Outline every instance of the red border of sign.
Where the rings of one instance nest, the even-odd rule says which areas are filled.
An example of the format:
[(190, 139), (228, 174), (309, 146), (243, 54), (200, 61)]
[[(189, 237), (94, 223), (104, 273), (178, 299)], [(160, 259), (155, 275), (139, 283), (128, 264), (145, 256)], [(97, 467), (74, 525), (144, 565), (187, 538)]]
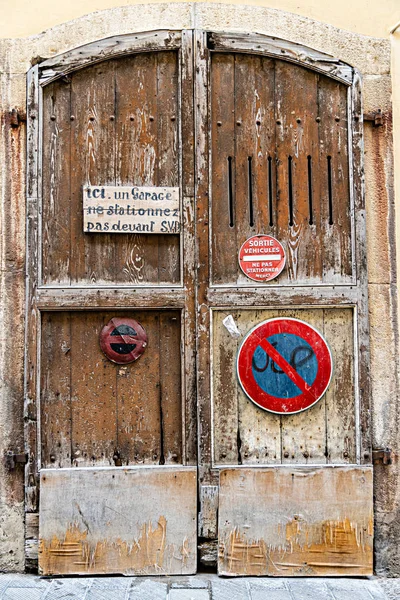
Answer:
[[(276, 238), (267, 234), (257, 234), (246, 239), (241, 246), (239, 250), (238, 256), (238, 260), (239, 266), (244, 275), (248, 278), (258, 283), (267, 283), (273, 280), (279, 276), (282, 272), (286, 264), (286, 253), (284, 248), (281, 242)], [(279, 272), (272, 276), (267, 278), (262, 279), (253, 277), (247, 273), (244, 269), (242, 265), (242, 258), (241, 256), (243, 247), (251, 240), (259, 237), (268, 238), (274, 240), (281, 248), (283, 257), (279, 263), (280, 267)]]
[[(333, 361), (331, 351), (326, 341), (316, 329), (307, 323), (297, 319), (281, 317), (267, 320), (257, 325), (248, 332), (241, 345), (237, 357), (237, 374), (241, 387), (251, 401), (264, 410), (277, 414), (295, 414), (308, 409), (315, 405), (325, 393), (331, 381), (333, 370)], [(312, 346), (319, 364), (329, 364), (330, 369), (319, 371), (314, 382), (310, 387), (304, 381), (305, 392), (285, 401), (289, 409), (284, 411), (278, 409), (284, 399), (269, 395), (255, 381), (252, 370), (252, 357), (258, 345), (268, 337), (279, 333), (292, 333), (301, 337)], [(289, 329), (282, 327), (286, 322), (295, 327)], [(290, 409), (296, 406), (296, 410)]]

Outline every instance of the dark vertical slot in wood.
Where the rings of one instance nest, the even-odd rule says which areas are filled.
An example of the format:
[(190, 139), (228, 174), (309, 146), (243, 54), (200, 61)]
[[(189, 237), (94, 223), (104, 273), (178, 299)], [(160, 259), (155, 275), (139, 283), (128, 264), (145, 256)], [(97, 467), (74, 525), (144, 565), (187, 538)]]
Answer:
[(249, 210), (249, 223), (250, 227), (254, 227), (254, 219), (253, 200), (252, 177), (252, 157), (248, 157), (248, 188)]
[(290, 155), (288, 158), (288, 188), (289, 210), (289, 226), (293, 226), (294, 225), (293, 214), (293, 189), (292, 166), (292, 158)]
[(268, 187), (269, 209), (269, 223), (270, 227), (272, 227), (274, 223), (273, 218), (273, 197), (272, 176), (272, 157), (268, 157)]
[(233, 194), (233, 187), (232, 164), (232, 157), (228, 157), (228, 192), (229, 214), (229, 225), (230, 227), (234, 227), (234, 217)]
[(313, 226), (313, 199), (312, 178), (312, 160), (311, 155), (307, 156), (308, 166), (308, 189), (309, 211), (309, 224)]
[(332, 179), (332, 167), (331, 163), (332, 157), (328, 155), (327, 159), (328, 181), (328, 192), (329, 214), (329, 225), (333, 225), (333, 200)]

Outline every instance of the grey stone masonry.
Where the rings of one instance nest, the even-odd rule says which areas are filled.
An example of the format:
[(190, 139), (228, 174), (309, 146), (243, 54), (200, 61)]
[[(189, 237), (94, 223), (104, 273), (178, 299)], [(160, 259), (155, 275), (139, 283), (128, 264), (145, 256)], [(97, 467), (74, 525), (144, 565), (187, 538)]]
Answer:
[(392, 579), (362, 578), (358, 579), (326, 578), (244, 578), (228, 579), (209, 574), (201, 574), (191, 577), (161, 577), (157, 578), (131, 577), (98, 577), (42, 578), (32, 575), (0, 574), (0, 600), (161, 600), (393, 600), (400, 599), (400, 580)]

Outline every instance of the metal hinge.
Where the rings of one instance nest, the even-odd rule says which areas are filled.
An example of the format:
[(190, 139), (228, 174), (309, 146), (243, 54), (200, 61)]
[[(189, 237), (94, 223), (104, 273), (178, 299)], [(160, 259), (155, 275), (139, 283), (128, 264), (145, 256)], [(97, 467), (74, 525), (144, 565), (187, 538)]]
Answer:
[(12, 470), (16, 468), (17, 464), (25, 465), (28, 461), (28, 454), (26, 453), (13, 453), (12, 451), (8, 451), (5, 456), (5, 465), (8, 470)]
[(10, 112), (10, 124), (12, 128), (18, 128), (21, 122), (26, 122), (26, 113), (18, 111), (17, 109), (12, 109)]
[(374, 127), (378, 127), (383, 125), (383, 114), (381, 109), (378, 109), (378, 110), (370, 112), (364, 113), (363, 116), (364, 121), (372, 122), (372, 123)]
[(388, 465), (392, 464), (393, 460), (393, 454), (391, 449), (387, 448), (383, 449), (382, 448), (380, 449), (373, 449), (372, 452), (372, 456), (373, 464), (379, 464)]

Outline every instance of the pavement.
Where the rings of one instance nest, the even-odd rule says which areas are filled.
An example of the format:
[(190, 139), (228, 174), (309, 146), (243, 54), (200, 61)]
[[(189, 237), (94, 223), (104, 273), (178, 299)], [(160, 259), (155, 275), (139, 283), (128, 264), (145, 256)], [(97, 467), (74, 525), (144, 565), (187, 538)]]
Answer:
[(221, 578), (213, 574), (200, 574), (190, 577), (161, 577), (157, 578), (137, 577), (98, 577), (42, 578), (33, 575), (11, 574), (0, 574), (0, 600), (228, 600), (400, 600), (400, 579), (361, 578), (357, 579), (331, 578), (242, 578), (231, 579)]

